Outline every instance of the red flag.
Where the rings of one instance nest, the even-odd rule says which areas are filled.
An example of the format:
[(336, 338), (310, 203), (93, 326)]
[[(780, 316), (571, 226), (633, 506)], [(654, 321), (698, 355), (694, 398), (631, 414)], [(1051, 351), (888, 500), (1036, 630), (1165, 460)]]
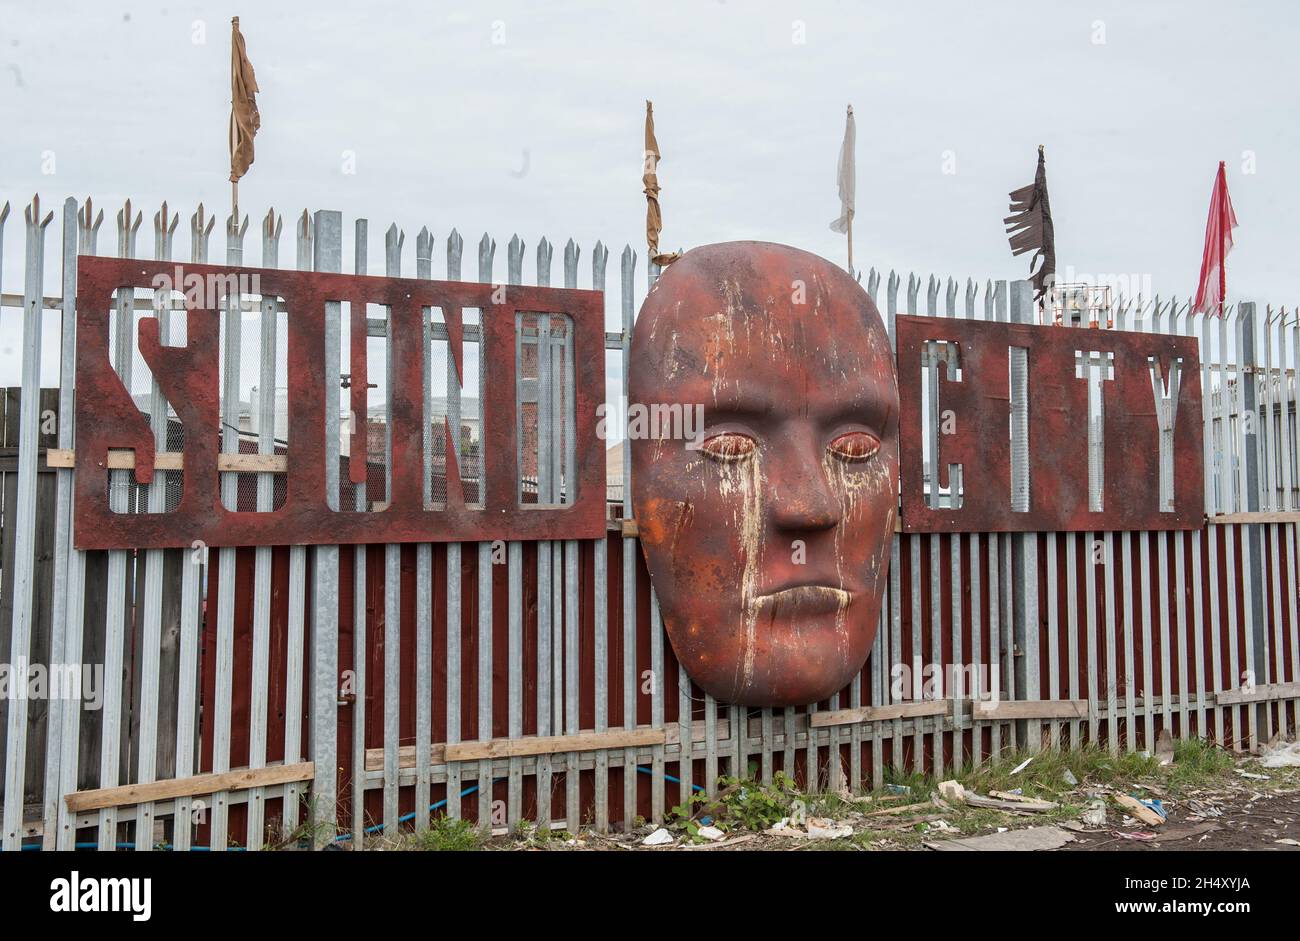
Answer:
[(1220, 162), (1212, 196), (1207, 224), (1201, 271), (1193, 311), (1222, 314), (1226, 295), (1226, 258), (1233, 246), (1232, 230), (1238, 225), (1227, 188), (1225, 162)]

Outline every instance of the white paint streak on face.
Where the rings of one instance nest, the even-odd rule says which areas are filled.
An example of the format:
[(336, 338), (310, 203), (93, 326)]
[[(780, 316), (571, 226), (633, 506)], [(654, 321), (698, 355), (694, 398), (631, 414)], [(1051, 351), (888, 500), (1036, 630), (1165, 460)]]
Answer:
[(738, 528), (743, 569), (741, 585), (743, 621), (743, 653), (738, 668), (741, 674), (737, 679), (740, 688), (748, 688), (753, 679), (755, 656), (756, 627), (758, 611), (754, 601), (757, 594), (758, 579), (764, 540), (762, 493), (764, 480), (758, 454), (754, 453), (741, 459), (720, 465), (719, 488), (722, 495), (734, 501), (733, 524)]

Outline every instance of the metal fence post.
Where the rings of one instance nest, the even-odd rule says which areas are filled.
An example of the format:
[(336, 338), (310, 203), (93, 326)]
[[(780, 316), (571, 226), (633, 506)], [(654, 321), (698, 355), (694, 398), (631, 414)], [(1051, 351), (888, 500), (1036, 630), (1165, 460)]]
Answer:
[[(1013, 649), (1009, 652), (1014, 664), (1016, 699), (1039, 699), (1038, 565), (1036, 532), (1017, 533), (1012, 542), (1012, 585)], [(1013, 448), (1012, 461), (1020, 466), (1017, 479), (1023, 482), (1025, 493), (1024, 500), (1029, 502), (1029, 474), (1027, 406), (1028, 396), (1027, 359), (1022, 355), (1011, 359), (1012, 421), (1018, 432)], [(1014, 323), (1032, 323), (1034, 318), (1031, 282), (1014, 280), (1009, 286), (1010, 320)], [(1016, 739), (1019, 747), (1037, 751), (1041, 741), (1041, 720), (1017, 720)], [(1089, 658), (1089, 669), (1096, 668)]]
[[(314, 769), (312, 788), (312, 842), (315, 849), (333, 841), (337, 827), (337, 723), (339, 632), (339, 549), (337, 545), (316, 546), (311, 627), (311, 753)], [(333, 509), (338, 509), (339, 459), (339, 406), (338, 379), (340, 331), (339, 325), (340, 301), (326, 302), (325, 355), (325, 419), (328, 432), (325, 447), (327, 497)], [(342, 214), (338, 211), (319, 211), (315, 214), (314, 237), (314, 270), (341, 272)]]
[[(1255, 302), (1242, 302), (1239, 307), (1241, 377), (1244, 413), (1250, 416), (1243, 424), (1246, 486), (1245, 491), (1245, 511), (1258, 512), (1261, 508), (1259, 456), (1258, 447), (1261, 418), (1258, 406), (1258, 360), (1255, 325)], [(1242, 570), (1248, 578), (1243, 587), (1249, 593), (1245, 600), (1249, 629), (1251, 685), (1262, 681), (1266, 674), (1268, 654), (1262, 567), (1263, 555), (1263, 530), (1260, 524), (1248, 524), (1244, 526)], [(1254, 708), (1254, 720), (1251, 724), (1251, 750), (1259, 748), (1259, 730), (1266, 728), (1268, 702), (1260, 702)]]

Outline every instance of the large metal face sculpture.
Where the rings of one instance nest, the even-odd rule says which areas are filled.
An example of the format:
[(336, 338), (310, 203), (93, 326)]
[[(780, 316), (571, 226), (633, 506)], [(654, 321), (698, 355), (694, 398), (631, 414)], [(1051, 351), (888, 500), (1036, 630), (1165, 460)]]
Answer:
[(651, 416), (668, 417), (703, 406), (703, 427), (690, 441), (664, 437), (673, 422), (645, 422), (660, 437), (631, 437), (634, 510), (644, 551), (673, 649), (693, 680), (719, 700), (758, 707), (816, 703), (844, 687), (864, 664), (875, 635), (896, 512), (898, 390), (888, 334), (870, 298), (845, 271), (817, 256), (776, 244), (738, 241), (692, 249), (665, 270), (643, 305), (633, 336), (629, 383), (631, 403)]

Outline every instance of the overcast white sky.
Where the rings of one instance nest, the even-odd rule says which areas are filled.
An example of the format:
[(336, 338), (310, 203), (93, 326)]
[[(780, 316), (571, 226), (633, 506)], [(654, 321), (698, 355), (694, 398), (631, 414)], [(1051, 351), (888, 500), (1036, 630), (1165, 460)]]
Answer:
[[(57, 249), (60, 201), (91, 194), (106, 213), (100, 250), (114, 249), (113, 215), (128, 195), (145, 213), (139, 249), (152, 254), (151, 214), (164, 199), (187, 216), (199, 200), (228, 213), (229, 17), (238, 12), (261, 89), (256, 161), (241, 187), (241, 207), (251, 214), (248, 261), (258, 262), (257, 224), (270, 204), (287, 215), (281, 258), (293, 259), (292, 221), (303, 208), (343, 210), (350, 264), (352, 217), (371, 219), (371, 272), (382, 271), (382, 231), (392, 221), (407, 231), (405, 271), (412, 273), (415, 233), (429, 225), (439, 260), (452, 225), (466, 238), (467, 275), (474, 276), (471, 248), (485, 229), (497, 237), (499, 272), (512, 231), (528, 243), (525, 279), (533, 280), (533, 249), (542, 235), (556, 243), (555, 279), (567, 237), (583, 246), (582, 285), (588, 285), (590, 249), (598, 237), (611, 246), (610, 287), (617, 287), (617, 251), (628, 242), (644, 257), (644, 203), (640, 180), (644, 98), (654, 98), (662, 160), (664, 249), (746, 237), (785, 242), (843, 261), (843, 239), (827, 228), (839, 211), (834, 176), (846, 102), (858, 113), (856, 263), (981, 279), (1023, 277), (1027, 262), (1011, 258), (1002, 224), (1009, 190), (1032, 180), (1036, 144), (1046, 144), (1060, 271), (1148, 275), (1155, 292), (1185, 296), (1194, 290), (1216, 162), (1224, 159), (1240, 225), (1229, 265), (1229, 297), (1288, 305), (1300, 300), (1296, 263), (1300, 209), (1300, 72), (1296, 52), (1300, 15), (1294, 2), (831, 2), (596, 4), (573, 2), (343, 3), (332, 0), (256, 4), (0, 1), (0, 199), (14, 204), (5, 230), (3, 291), (21, 291), (23, 206), (36, 191), (56, 214), (48, 244)], [(0, 327), (0, 384), (18, 382), (20, 311), (5, 309)], [(187, 218), (177, 235), (177, 256), (188, 257)], [(345, 151), (354, 153), (355, 174), (344, 173)], [(224, 254), (218, 225), (212, 255)]]

